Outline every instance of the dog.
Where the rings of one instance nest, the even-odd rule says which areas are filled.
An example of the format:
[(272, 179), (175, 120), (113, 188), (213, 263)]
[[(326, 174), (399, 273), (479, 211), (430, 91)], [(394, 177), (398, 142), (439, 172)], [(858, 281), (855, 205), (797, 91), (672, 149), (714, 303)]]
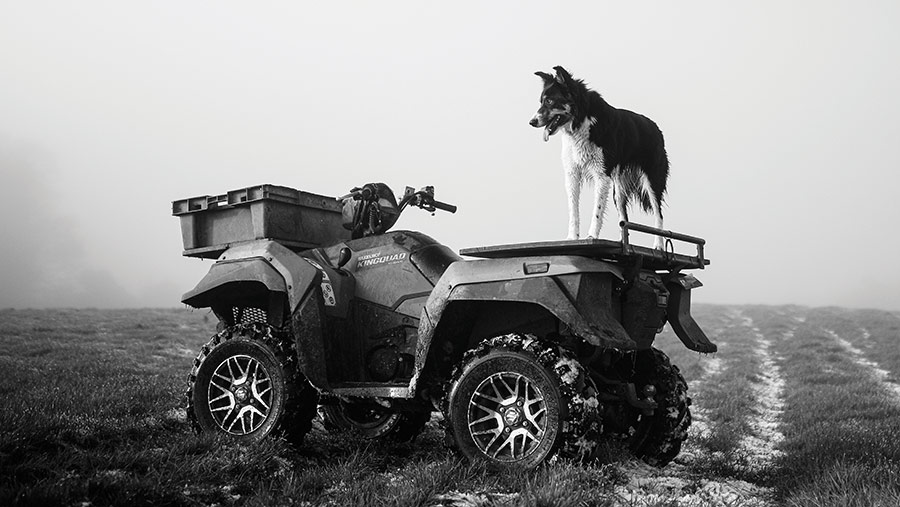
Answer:
[[(620, 220), (628, 221), (627, 208), (631, 201), (639, 201), (644, 211), (656, 217), (656, 228), (663, 229), (662, 211), (669, 172), (669, 164), (662, 133), (656, 123), (641, 114), (611, 106), (595, 91), (588, 88), (581, 79), (575, 79), (562, 66), (555, 66), (555, 76), (539, 71), (535, 74), (543, 79), (540, 107), (529, 123), (534, 127), (544, 127), (543, 138), (545, 142), (557, 132), (562, 132), (562, 161), (564, 170), (569, 212), (568, 239), (578, 239), (580, 231), (579, 203), (582, 184), (587, 181), (593, 181), (595, 201), (588, 238), (597, 238), (602, 226), (610, 189)], [(657, 235), (653, 248), (663, 249), (663, 239)]]

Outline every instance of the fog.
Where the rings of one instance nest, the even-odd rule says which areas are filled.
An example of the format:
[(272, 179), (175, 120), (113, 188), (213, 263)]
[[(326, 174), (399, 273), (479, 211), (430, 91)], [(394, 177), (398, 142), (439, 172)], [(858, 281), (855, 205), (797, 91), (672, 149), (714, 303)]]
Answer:
[[(705, 285), (694, 293), (695, 302), (832, 305), (900, 310), (896, 189), (900, 183), (900, 98), (900, 3), (849, 2), (651, 3), (632, 4), (517, 2), (392, 3), (84, 2), (72, 3), (6, 2), (0, 5), (0, 212), (0, 307), (175, 307), (212, 264), (183, 257), (178, 219), (171, 216), (171, 201), (269, 182), (333, 196), (368, 181), (385, 181), (399, 194), (405, 186), (435, 185), (438, 199), (459, 205), (457, 215), (408, 212), (395, 227), (423, 231), (455, 249), (478, 245), (562, 239), (566, 236), (566, 206), (558, 136), (543, 144), (540, 132), (526, 123), (537, 108), (541, 84), (533, 72), (561, 65), (599, 91), (612, 105), (646, 114), (663, 128), (671, 166), (665, 228), (706, 238), (710, 267), (696, 274)], [(600, 235), (617, 239), (614, 211)], [(651, 218), (633, 210), (632, 219), (651, 224)]]

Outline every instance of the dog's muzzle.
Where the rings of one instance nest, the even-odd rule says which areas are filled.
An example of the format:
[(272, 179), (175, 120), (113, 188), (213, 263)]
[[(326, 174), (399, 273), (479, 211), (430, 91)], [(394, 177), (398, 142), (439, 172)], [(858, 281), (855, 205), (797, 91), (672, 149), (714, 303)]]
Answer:
[(536, 114), (529, 122), (530, 126), (538, 128), (541, 127), (545, 127), (543, 133), (543, 139), (546, 143), (549, 139), (549, 137), (553, 135), (564, 121), (564, 114), (557, 114), (551, 117), (548, 122), (546, 115)]

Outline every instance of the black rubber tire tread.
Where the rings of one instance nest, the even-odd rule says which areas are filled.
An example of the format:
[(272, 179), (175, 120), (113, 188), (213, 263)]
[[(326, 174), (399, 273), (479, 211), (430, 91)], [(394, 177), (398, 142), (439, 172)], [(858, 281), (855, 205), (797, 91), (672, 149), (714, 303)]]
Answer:
[(551, 449), (542, 458), (518, 465), (530, 468), (556, 456), (579, 460), (589, 459), (594, 454), (602, 427), (596, 390), (585, 369), (571, 352), (555, 344), (544, 342), (532, 335), (512, 333), (484, 340), (466, 354), (456, 367), (446, 387), (442, 405), (447, 444), (457, 450), (462, 451), (460, 444), (453, 431), (452, 417), (457, 415), (451, 411), (452, 397), (464, 376), (468, 374), (474, 362), (490, 354), (504, 351), (518, 353), (529, 358), (539, 367), (544, 369), (555, 379), (560, 396), (561, 420), (561, 431)]
[(217, 333), (203, 346), (195, 359), (189, 376), (185, 396), (187, 417), (193, 429), (198, 432), (214, 430), (217, 428), (204, 428), (196, 414), (193, 398), (193, 392), (200, 370), (206, 360), (212, 352), (226, 343), (242, 340), (261, 344), (273, 354), (280, 365), (284, 382), (284, 400), (279, 419), (269, 432), (264, 434), (256, 434), (243, 440), (252, 442), (260, 440), (269, 434), (281, 437), (298, 447), (312, 427), (312, 421), (315, 416), (318, 399), (318, 393), (299, 371), (293, 340), (288, 332), (277, 330), (263, 323), (249, 323), (226, 327)]
[(417, 436), (422, 433), (431, 418), (431, 412), (420, 411), (422, 412), (403, 412), (401, 415), (401, 420), (392, 436), (393, 439), (399, 442), (413, 442)]
[(688, 386), (677, 366), (671, 364), (666, 354), (654, 348), (642, 354), (640, 360), (643, 364), (639, 366), (639, 378), (635, 378), (635, 382), (641, 384), (653, 384), (658, 389), (655, 397), (658, 407), (652, 416), (643, 416), (631, 443), (632, 453), (652, 466), (662, 467), (668, 464), (679, 454), (682, 444), (686, 440), (691, 422), (691, 416), (689, 408), (690, 400), (687, 395)]
[(325, 430), (333, 433), (350, 432), (369, 439), (387, 439), (397, 442), (411, 442), (423, 431), (431, 416), (429, 412), (408, 411), (400, 412), (399, 417), (392, 422), (390, 428), (371, 431), (367, 428), (362, 428), (356, 424), (349, 418), (345, 416), (341, 405), (336, 403), (327, 405), (322, 405), (319, 410)]

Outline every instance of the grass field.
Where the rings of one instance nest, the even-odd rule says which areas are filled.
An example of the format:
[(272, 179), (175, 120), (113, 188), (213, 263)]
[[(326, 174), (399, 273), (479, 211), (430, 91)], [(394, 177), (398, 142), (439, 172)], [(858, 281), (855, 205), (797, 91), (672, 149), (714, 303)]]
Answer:
[(216, 326), (207, 312), (184, 310), (0, 310), (0, 505), (132, 506), (151, 505), (461, 505), (732, 506), (900, 506), (900, 316), (890, 312), (828, 308), (699, 306), (693, 313), (720, 350), (715, 356), (690, 353), (668, 329), (657, 341), (688, 378), (695, 422), (681, 456), (664, 469), (652, 469), (612, 446), (601, 461), (587, 465), (556, 461), (529, 472), (495, 472), (463, 461), (442, 445), (443, 436), (434, 420), (413, 444), (392, 445), (327, 434), (318, 423), (300, 450), (272, 438), (252, 448), (193, 434), (186, 421), (181, 397), (192, 359)]

